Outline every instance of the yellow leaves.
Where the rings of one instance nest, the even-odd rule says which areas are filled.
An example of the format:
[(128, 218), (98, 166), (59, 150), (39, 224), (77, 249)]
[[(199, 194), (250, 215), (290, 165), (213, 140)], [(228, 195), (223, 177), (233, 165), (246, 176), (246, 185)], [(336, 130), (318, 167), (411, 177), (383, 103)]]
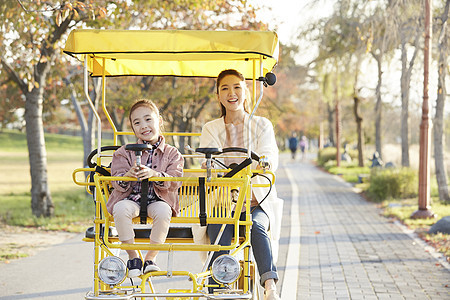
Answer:
[[(79, 15), (78, 10), (85, 11), (87, 8), (86, 4), (82, 2), (78, 1), (77, 0), (74, 4), (70, 3), (66, 3), (62, 10), (58, 11), (56, 14), (56, 19), (55, 19), (57, 26), (60, 26), (62, 22), (68, 18), (69, 18), (71, 11), (73, 14), (73, 18), (75, 19), (79, 18)], [(100, 7), (99, 12), (100, 17), (105, 17), (106, 15), (106, 10), (105, 8), (101, 8)], [(90, 12), (91, 11), (93, 19), (95, 19), (95, 14), (93, 11), (93, 7), (90, 3), (89, 8)]]
[(63, 20), (67, 19), (67, 17), (68, 17), (70, 13), (70, 9), (67, 8), (63, 10), (62, 15)]
[(77, 1), (75, 4), (80, 10), (85, 11), (86, 7), (86, 6), (83, 2)]
[(61, 25), (62, 21), (62, 16), (60, 11), (58, 11), (56, 15), (55, 21), (57, 26), (59, 27)]
[(74, 10), (72, 5), (69, 3), (65, 5), (63, 9), (58, 11), (56, 15), (55, 21), (57, 26), (59, 27), (65, 19), (66, 20), (69, 16), (71, 11)]
[(370, 27), (367, 33), (362, 33), (358, 25), (356, 28), (356, 29), (359, 39), (366, 44), (366, 49), (365, 53), (367, 54), (368, 53), (372, 50), (373, 42), (373, 33)]
[(31, 92), (34, 88), (39, 89), (40, 86), (38, 82), (32, 81), (28, 81), (28, 92)]
[(366, 47), (366, 54), (370, 52), (372, 49), (372, 47), (373, 45), (371, 40), (367, 42)]
[(98, 11), (99, 17), (100, 18), (104, 18), (106, 16), (107, 12), (105, 8), (101, 7), (100, 9), (99, 7), (99, 13)]

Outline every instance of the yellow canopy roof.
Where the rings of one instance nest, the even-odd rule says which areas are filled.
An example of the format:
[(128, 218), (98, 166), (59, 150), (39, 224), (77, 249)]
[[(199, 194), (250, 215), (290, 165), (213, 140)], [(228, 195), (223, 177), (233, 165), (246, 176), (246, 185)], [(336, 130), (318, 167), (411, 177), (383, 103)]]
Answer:
[(210, 31), (188, 30), (107, 30), (78, 29), (71, 32), (65, 45), (64, 52), (75, 57), (84, 63), (85, 56), (88, 56), (88, 70), (92, 76), (102, 76), (103, 68), (103, 58), (105, 58), (105, 76), (135, 75), (162, 75), (208, 77), (215, 77), (224, 69), (236, 69), (249, 79), (253, 78), (254, 62), (255, 61), (256, 77), (259, 77), (259, 59), (262, 58), (263, 70), (263, 75), (272, 70), (277, 63), (279, 47), (277, 33), (266, 31)]

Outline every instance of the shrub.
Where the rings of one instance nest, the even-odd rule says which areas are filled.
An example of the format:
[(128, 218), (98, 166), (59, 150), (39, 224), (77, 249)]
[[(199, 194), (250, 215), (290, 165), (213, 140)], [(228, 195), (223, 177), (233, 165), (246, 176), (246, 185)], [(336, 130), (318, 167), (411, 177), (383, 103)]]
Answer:
[[(326, 163), (333, 160), (335, 165), (336, 163), (336, 148), (334, 147), (327, 147), (322, 149), (318, 152), (318, 156), (317, 161), (318, 165), (323, 167), (326, 165), (330, 165)], [(351, 149), (347, 151), (347, 152), (351, 158), (353, 160), (351, 161), (357, 160), (358, 156), (358, 154), (357, 150)], [(344, 149), (341, 149), (341, 156), (344, 152)]]
[(320, 150), (319, 150), (317, 158), (318, 165), (322, 166), (323, 168), (328, 161), (335, 160), (336, 158), (336, 148), (334, 147), (327, 147)]
[(401, 168), (397, 169), (391, 168), (386, 169), (380, 168), (375, 168), (371, 170), (370, 181), (370, 186), (368, 190), (369, 196), (376, 201), (381, 201), (392, 198), (398, 198), (405, 199), (403, 198), (413, 197), (417, 195), (418, 180), (416, 172), (409, 168)]

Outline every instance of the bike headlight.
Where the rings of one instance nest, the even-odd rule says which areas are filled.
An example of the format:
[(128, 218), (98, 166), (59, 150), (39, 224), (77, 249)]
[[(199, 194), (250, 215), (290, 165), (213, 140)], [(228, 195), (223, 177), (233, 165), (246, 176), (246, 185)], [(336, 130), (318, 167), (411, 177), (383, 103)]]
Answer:
[(213, 262), (212, 267), (212, 275), (215, 280), (220, 283), (225, 284), (230, 284), (234, 282), (239, 278), (240, 272), (240, 265), (237, 259), (230, 255), (221, 255)]
[(100, 261), (98, 268), (98, 275), (101, 281), (109, 285), (115, 285), (122, 282), (125, 279), (127, 270), (124, 262), (121, 258), (114, 256), (108, 256)]

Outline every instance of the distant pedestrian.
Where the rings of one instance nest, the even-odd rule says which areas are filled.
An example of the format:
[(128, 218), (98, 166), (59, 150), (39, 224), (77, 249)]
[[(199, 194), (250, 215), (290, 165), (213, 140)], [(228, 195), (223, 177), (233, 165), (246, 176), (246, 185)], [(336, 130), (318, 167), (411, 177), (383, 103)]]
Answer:
[(288, 140), (289, 146), (290, 152), (291, 150), (292, 159), (295, 159), (296, 153), (298, 146), (298, 142), (297, 135), (294, 131), (292, 135)]
[(372, 159), (370, 159), (372, 163), (371, 166), (371, 168), (376, 167), (383, 167), (384, 163), (381, 159), (379, 154), (378, 151), (375, 151), (373, 155)]
[(308, 138), (307, 140), (306, 136), (302, 136), (301, 141), (300, 139), (299, 145), (301, 152), (301, 159), (303, 160), (305, 157), (305, 153), (308, 149)]

